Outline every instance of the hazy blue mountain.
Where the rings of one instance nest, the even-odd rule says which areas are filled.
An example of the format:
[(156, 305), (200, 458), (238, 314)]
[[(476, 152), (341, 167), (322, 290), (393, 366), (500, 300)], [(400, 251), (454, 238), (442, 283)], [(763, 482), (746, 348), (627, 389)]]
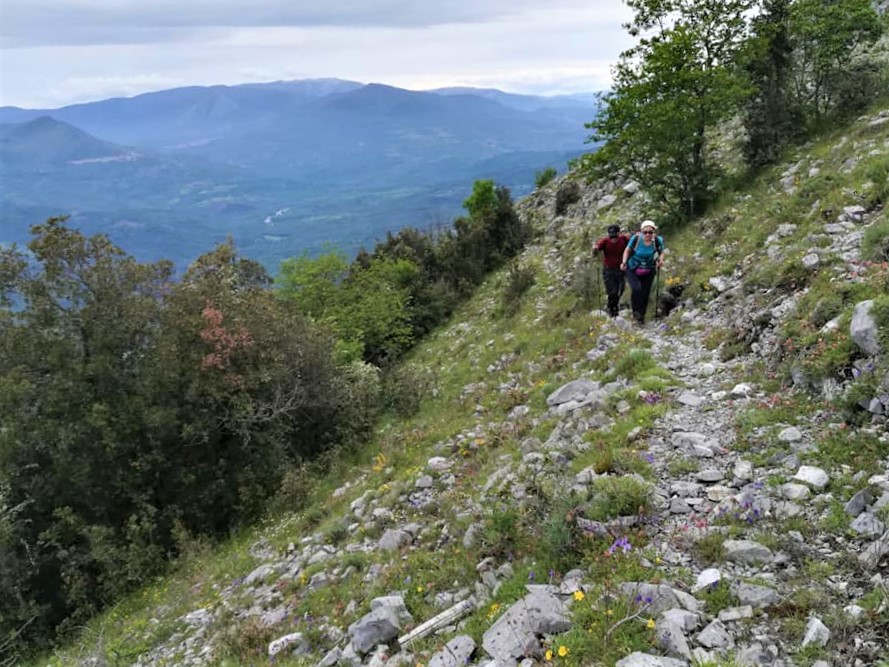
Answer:
[(17, 124), (0, 125), (0, 164), (35, 165), (61, 164), (75, 160), (124, 160), (130, 151), (123, 147), (98, 139), (67, 123), (59, 121), (47, 116), (42, 116), (33, 120)]
[(280, 260), (303, 251), (316, 252), (331, 241), (351, 253), (400, 227), (449, 224), (477, 178), (492, 178), (520, 195), (532, 189), (535, 172), (548, 166), (560, 167), (586, 149), (584, 125), (595, 113), (591, 101), (514, 95), (494, 90), (457, 89), (417, 92), (384, 85), (327, 79), (262, 84), (181, 88), (48, 110), (0, 109), (0, 169), (0, 242), (27, 240), (27, 227), (51, 214), (72, 214), (72, 222), (88, 232), (105, 231), (127, 250), (144, 259), (168, 257), (182, 265), (231, 234), (243, 251), (274, 269)]

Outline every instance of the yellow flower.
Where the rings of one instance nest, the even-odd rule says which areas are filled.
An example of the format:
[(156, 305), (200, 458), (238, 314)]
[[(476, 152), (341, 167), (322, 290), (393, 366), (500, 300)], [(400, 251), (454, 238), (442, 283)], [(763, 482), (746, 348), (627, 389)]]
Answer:
[(569, 648), (563, 645), (561, 645), (558, 650), (558, 653), (559, 657), (565, 657), (569, 654), (570, 650)]
[(574, 592), (573, 596), (575, 601), (582, 601), (585, 597), (584, 592), (579, 590)]
[(424, 590), (425, 589), (421, 586), (417, 586), (417, 589), (416, 589), (418, 593), (422, 593)]
[(551, 650), (547, 650), (545, 655), (545, 659), (548, 661), (551, 661), (553, 657), (553, 654)]
[(658, 565), (662, 564), (662, 560), (660, 557), (656, 557), (655, 560), (655, 564)]
[(654, 629), (656, 625), (655, 620), (651, 618), (649, 618), (645, 626), (649, 629)]
[(612, 616), (614, 612), (610, 609), (609, 609), (605, 611), (607, 616)]

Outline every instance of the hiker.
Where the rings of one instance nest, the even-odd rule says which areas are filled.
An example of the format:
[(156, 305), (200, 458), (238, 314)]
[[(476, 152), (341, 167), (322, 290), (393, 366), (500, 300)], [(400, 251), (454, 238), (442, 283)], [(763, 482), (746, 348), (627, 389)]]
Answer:
[(617, 317), (619, 310), (619, 302), (624, 290), (625, 281), (624, 271), (621, 266), (623, 255), (629, 240), (629, 236), (620, 233), (620, 227), (615, 224), (607, 226), (607, 236), (601, 238), (594, 244), (592, 253), (595, 258), (601, 251), (603, 265), (602, 274), (607, 296), (607, 306), (608, 314), (612, 317)]
[(626, 278), (631, 290), (631, 304), (634, 317), (639, 324), (644, 324), (645, 315), (648, 305), (650, 292), (658, 270), (662, 267), (664, 260), (664, 243), (662, 237), (658, 236), (655, 223), (650, 220), (644, 220), (640, 227), (640, 231), (631, 237), (624, 252), (620, 269), (626, 271)]

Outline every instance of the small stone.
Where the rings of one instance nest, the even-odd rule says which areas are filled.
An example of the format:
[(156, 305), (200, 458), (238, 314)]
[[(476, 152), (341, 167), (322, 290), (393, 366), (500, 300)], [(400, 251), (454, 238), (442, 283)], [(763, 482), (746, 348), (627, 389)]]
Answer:
[(788, 443), (800, 441), (803, 437), (801, 431), (796, 427), (791, 426), (783, 429), (779, 432), (778, 437), (779, 441)]
[(858, 619), (864, 614), (866, 610), (862, 607), (858, 605), (853, 604), (847, 606), (842, 609), (850, 618), (854, 619)]
[(452, 466), (449, 460), (443, 457), (432, 457), (427, 462), (427, 469), (432, 472), (439, 472), (439, 473), (447, 471)]
[(780, 599), (777, 591), (769, 587), (746, 583), (740, 583), (732, 587), (732, 591), (741, 603), (741, 604), (755, 608), (764, 608), (777, 603)]
[(715, 503), (719, 503), (733, 496), (736, 493), (731, 489), (724, 486), (719, 485), (708, 488), (706, 493), (708, 500), (709, 500)]
[(722, 544), (726, 550), (726, 559), (732, 562), (736, 562), (746, 564), (767, 563), (772, 562), (774, 558), (772, 552), (764, 546), (756, 542), (748, 540), (727, 540)]
[(808, 253), (802, 258), (801, 262), (803, 266), (806, 270), (812, 270), (818, 267), (820, 263), (820, 257), (815, 253)]
[(704, 647), (713, 649), (716, 648), (730, 648), (734, 647), (734, 640), (731, 634), (727, 630), (722, 622), (717, 619), (712, 622), (697, 635), (697, 641)]
[(809, 487), (801, 484), (791, 483), (787, 483), (779, 486), (779, 491), (782, 497), (788, 500), (795, 501), (807, 499), (812, 495)]
[(662, 612), (661, 616), (665, 619), (681, 628), (685, 633), (690, 632), (696, 629), (700, 622), (700, 617), (698, 614), (685, 610), (677, 608), (673, 608)]
[(640, 652), (635, 652), (616, 662), (614, 667), (687, 667), (688, 663), (686, 660), (666, 657), (657, 656)]
[(466, 635), (460, 635), (448, 641), (444, 648), (433, 656), (429, 661), (429, 667), (464, 667), (469, 661), (476, 647), (475, 641), (470, 637)]
[(869, 490), (870, 489), (864, 489), (853, 495), (853, 497), (844, 505), (844, 511), (851, 516), (855, 517), (861, 514), (873, 500), (873, 496)]
[(717, 585), (722, 579), (722, 575), (719, 569), (715, 568), (710, 568), (702, 571), (698, 576), (695, 584), (692, 589), (693, 593), (711, 586)]
[(740, 460), (735, 463), (733, 470), (733, 474), (734, 478), (744, 481), (752, 481), (754, 476), (754, 467), (752, 463), (742, 460)]
[(656, 623), (656, 634), (658, 643), (667, 654), (678, 658), (691, 659), (691, 654), (687, 639), (680, 626), (668, 618), (661, 616)]
[(753, 389), (749, 384), (745, 383), (739, 383), (731, 390), (730, 394), (734, 397), (740, 398), (744, 397), (748, 397), (753, 394)]
[(411, 542), (411, 535), (405, 531), (397, 529), (387, 529), (378, 542), (378, 549), (385, 551), (396, 551)]
[(694, 477), (700, 482), (711, 484), (724, 480), (724, 475), (721, 471), (714, 469), (709, 469), (698, 472)]
[(882, 534), (885, 529), (885, 525), (874, 515), (868, 512), (864, 512), (856, 517), (851, 523), (850, 528), (860, 535), (865, 536), (874, 536)]
[(691, 506), (683, 499), (675, 497), (671, 499), (670, 508), (669, 510), (671, 514), (688, 514), (693, 511)]
[(802, 642), (802, 648), (813, 644), (822, 647), (826, 645), (830, 638), (831, 634), (829, 630), (818, 617), (811, 617), (807, 624), (804, 638)]
[(823, 490), (828, 484), (830, 480), (829, 475), (822, 469), (817, 467), (804, 465), (800, 467), (793, 479), (808, 485), (818, 491)]
[(752, 606), (748, 605), (737, 607), (731, 607), (721, 610), (718, 614), (718, 619), (723, 622), (732, 622), (752, 618), (754, 614)]
[(270, 657), (275, 656), (283, 650), (294, 645), (299, 645), (301, 646), (305, 644), (302, 633), (296, 632), (281, 637), (271, 642), (268, 647), (268, 654)]
[(699, 407), (705, 402), (704, 398), (690, 392), (683, 392), (676, 400), (681, 404), (690, 407)]

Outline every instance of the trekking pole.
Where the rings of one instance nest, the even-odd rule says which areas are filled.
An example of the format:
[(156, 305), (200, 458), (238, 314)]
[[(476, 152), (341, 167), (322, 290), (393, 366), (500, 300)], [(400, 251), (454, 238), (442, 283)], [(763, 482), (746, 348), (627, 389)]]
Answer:
[(600, 311), (602, 310), (601, 277), (601, 270), (599, 267), (595, 267), (594, 271), (595, 270), (597, 278), (597, 291), (596, 289), (597, 295), (598, 310)]
[(655, 313), (654, 315), (655, 319), (659, 319), (659, 281), (660, 271), (657, 267), (655, 270), (656, 292), (655, 309)]

